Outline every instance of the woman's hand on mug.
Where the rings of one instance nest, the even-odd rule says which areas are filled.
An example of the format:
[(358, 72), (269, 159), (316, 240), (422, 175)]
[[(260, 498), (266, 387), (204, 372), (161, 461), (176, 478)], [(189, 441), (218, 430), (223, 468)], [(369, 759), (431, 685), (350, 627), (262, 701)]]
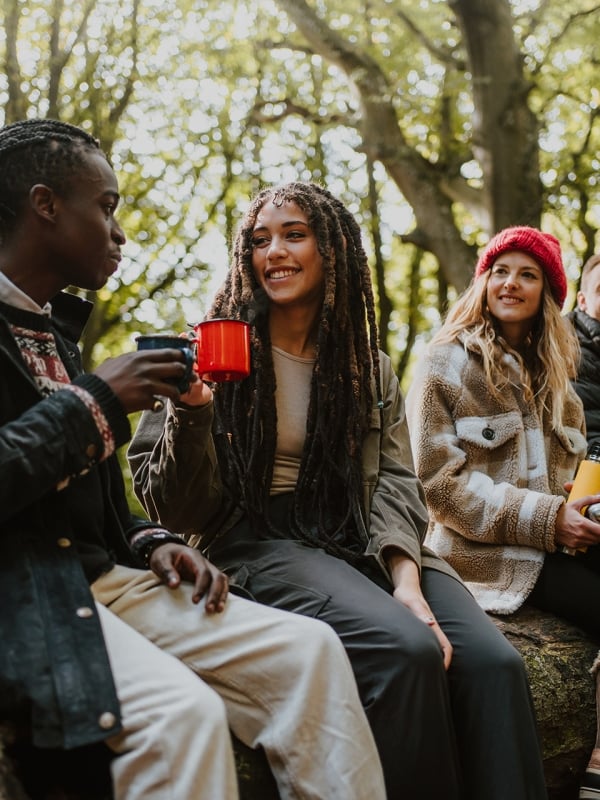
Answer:
[(211, 402), (213, 398), (213, 392), (209, 385), (202, 381), (198, 376), (194, 374), (194, 379), (190, 386), (189, 391), (180, 395), (180, 401), (188, 406), (202, 406)]

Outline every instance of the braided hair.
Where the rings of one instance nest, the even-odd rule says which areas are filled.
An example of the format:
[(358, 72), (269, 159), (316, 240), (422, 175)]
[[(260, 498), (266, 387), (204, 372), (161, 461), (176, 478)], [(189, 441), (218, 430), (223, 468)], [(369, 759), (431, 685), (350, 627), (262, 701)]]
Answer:
[[(232, 264), (207, 316), (244, 319), (252, 324), (252, 375), (240, 383), (222, 383), (215, 387), (215, 439), (225, 482), (233, 496), (241, 496), (249, 519), (257, 531), (282, 536), (291, 535), (352, 562), (365, 551), (366, 537), (363, 520), (361, 461), (363, 440), (370, 426), (375, 394), (382, 409), (376, 316), (369, 266), (357, 222), (347, 208), (327, 190), (314, 183), (293, 182), (277, 188), (266, 188), (257, 194), (243, 218), (234, 242)], [(259, 210), (269, 201), (278, 206), (293, 201), (306, 215), (323, 260), (324, 297), (318, 322), (315, 366), (313, 370), (305, 442), (290, 514), (288, 534), (276, 530), (268, 514), (270, 488), (272, 479), (277, 435), (275, 380), (268, 320), (268, 301), (255, 276), (252, 265), (253, 231)]]
[(73, 125), (50, 119), (31, 119), (10, 124), (0, 128), (0, 240), (4, 240), (13, 230), (26, 202), (31, 187), (37, 183), (44, 183), (58, 192), (65, 192), (72, 178), (84, 162), (86, 152), (101, 152), (98, 140)]

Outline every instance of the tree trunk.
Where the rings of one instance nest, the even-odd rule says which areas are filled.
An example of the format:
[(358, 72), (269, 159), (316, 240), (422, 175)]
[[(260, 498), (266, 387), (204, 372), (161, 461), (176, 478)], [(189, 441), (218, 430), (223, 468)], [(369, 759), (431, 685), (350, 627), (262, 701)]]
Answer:
[(511, 7), (508, 0), (452, 0), (450, 4), (456, 14), (468, 53), (475, 110), (473, 117), (473, 151), (483, 172), (485, 202), (489, 209), (493, 228), (489, 235), (512, 224), (526, 224), (539, 227), (542, 208), (542, 186), (539, 174), (538, 143), (539, 133), (537, 119), (528, 105), (529, 86), (523, 73), (523, 60), (515, 39)]

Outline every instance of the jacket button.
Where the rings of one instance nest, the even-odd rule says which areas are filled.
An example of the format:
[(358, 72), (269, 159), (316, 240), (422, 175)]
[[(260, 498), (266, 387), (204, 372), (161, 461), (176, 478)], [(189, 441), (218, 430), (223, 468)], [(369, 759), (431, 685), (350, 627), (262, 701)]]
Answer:
[(95, 457), (97, 453), (97, 449), (96, 445), (92, 444), (91, 444), (87, 446), (85, 451), (86, 455), (89, 459), (93, 459)]
[(57, 541), (58, 546), (62, 548), (66, 548), (70, 547), (72, 543), (70, 539), (66, 537), (60, 537)]
[(116, 718), (114, 714), (110, 712), (105, 712), (100, 715), (98, 720), (98, 724), (103, 730), (107, 730), (113, 727), (116, 723)]
[(83, 619), (92, 617), (94, 612), (90, 607), (84, 607), (77, 608), (76, 613), (78, 617)]
[(495, 434), (494, 430), (488, 427), (487, 427), (483, 429), (482, 434), (483, 438), (490, 441), (494, 439), (495, 438)]

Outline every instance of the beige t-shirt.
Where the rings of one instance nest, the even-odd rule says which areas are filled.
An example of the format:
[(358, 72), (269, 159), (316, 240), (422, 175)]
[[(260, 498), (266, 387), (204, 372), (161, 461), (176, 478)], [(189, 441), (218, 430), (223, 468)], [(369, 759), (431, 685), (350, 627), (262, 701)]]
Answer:
[(291, 355), (273, 345), (272, 352), (276, 382), (277, 438), (273, 477), (271, 488), (271, 495), (294, 491), (296, 484), (306, 433), (306, 425), (312, 375), (315, 360)]

